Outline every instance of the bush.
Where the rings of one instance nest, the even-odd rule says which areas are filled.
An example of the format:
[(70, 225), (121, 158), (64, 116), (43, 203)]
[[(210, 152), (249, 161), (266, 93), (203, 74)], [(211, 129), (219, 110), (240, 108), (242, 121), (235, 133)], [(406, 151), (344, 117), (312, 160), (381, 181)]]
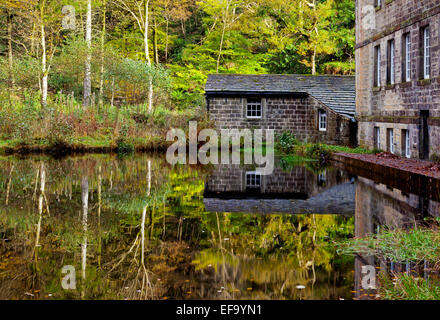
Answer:
[(117, 153), (120, 155), (130, 154), (134, 152), (135, 150), (135, 149), (134, 145), (125, 138), (121, 137), (116, 140), (117, 149)]
[(325, 164), (326, 163), (330, 160), (331, 156), (331, 152), (320, 144), (314, 144), (307, 146), (305, 149), (305, 153), (306, 157), (319, 160), (321, 164)]
[(72, 143), (74, 134), (74, 130), (73, 126), (69, 123), (68, 119), (65, 115), (56, 113), (52, 113), (50, 117), (49, 128), (46, 138), (51, 146), (55, 147), (57, 149), (62, 149), (68, 147)]
[(276, 137), (276, 147), (281, 153), (286, 154), (290, 154), (294, 153), (295, 149), (295, 147), (298, 143), (298, 141), (295, 137), (293, 133), (289, 131), (285, 131), (281, 134), (277, 134)]

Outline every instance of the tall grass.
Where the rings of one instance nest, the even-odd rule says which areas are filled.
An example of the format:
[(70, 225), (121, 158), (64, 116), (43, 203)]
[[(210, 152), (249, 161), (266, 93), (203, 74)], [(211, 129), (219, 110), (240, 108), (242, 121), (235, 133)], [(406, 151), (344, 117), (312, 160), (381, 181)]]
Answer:
[(139, 143), (143, 141), (158, 142), (165, 142), (166, 132), (171, 128), (188, 128), (188, 120), (197, 120), (200, 127), (207, 126), (207, 116), (201, 108), (195, 108), (182, 111), (172, 110), (161, 105), (157, 106), (152, 114), (147, 114), (145, 105), (123, 105), (119, 106), (107, 104), (100, 106), (95, 104), (85, 110), (80, 102), (76, 100), (74, 96), (59, 94), (51, 96), (47, 108), (42, 109), (37, 95), (27, 95), (13, 100), (12, 103), (4, 102), (0, 111), (0, 141), (6, 141), (9, 146), (17, 146), (42, 145), (61, 148), (71, 146), (80, 143), (93, 146), (98, 145), (102, 146), (103, 142), (109, 147), (116, 147), (121, 138), (127, 144)]

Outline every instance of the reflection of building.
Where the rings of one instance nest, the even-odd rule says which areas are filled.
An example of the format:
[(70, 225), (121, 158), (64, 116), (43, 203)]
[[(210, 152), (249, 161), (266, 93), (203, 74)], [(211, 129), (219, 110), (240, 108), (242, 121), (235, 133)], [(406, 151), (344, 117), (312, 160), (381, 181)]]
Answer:
[[(425, 217), (439, 216), (440, 203), (412, 194), (408, 194), (383, 184), (376, 183), (371, 180), (359, 176), (356, 185), (355, 237), (360, 238), (376, 233), (382, 228), (410, 228), (422, 223)], [(355, 261), (355, 297), (361, 299), (372, 298), (362, 287), (362, 279), (365, 275), (362, 272), (362, 266), (374, 266), (378, 275), (381, 272), (418, 272), (426, 276), (427, 272), (426, 264), (416, 268), (410, 261), (401, 263), (390, 261), (385, 261), (373, 256), (358, 256)]]
[(348, 176), (341, 171), (332, 169), (327, 169), (320, 174), (316, 174), (301, 166), (295, 167), (287, 172), (280, 169), (275, 169), (273, 175), (261, 175), (253, 169), (238, 165), (220, 165), (215, 168), (206, 185), (204, 200), (206, 210), (214, 212), (238, 212), (261, 213), (291, 213), (354, 214), (354, 200), (355, 188)]

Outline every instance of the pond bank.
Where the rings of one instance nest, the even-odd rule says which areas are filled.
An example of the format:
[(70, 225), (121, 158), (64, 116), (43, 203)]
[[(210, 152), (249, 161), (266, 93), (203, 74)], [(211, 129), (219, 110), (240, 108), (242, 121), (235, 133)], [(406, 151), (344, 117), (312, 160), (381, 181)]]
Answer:
[(368, 154), (332, 153), (331, 160), (334, 165), (356, 175), (361, 175), (375, 181), (386, 181), (390, 187), (397, 188), (405, 192), (417, 194), (422, 190), (425, 196), (429, 195), (430, 199), (437, 200), (440, 198), (440, 171), (436, 169), (437, 165), (429, 161), (415, 159), (393, 158), (388, 158), (378, 155)]
[[(118, 153), (119, 147), (115, 141), (107, 140), (89, 139), (89, 138), (70, 144), (65, 144), (55, 145), (45, 142), (25, 144), (17, 143), (11, 140), (4, 141), (0, 141), (0, 154), (5, 155), (20, 154), (20, 155), (43, 154), (57, 154), (70, 155), (80, 153), (86, 154), (99, 153), (103, 154), (112, 153)], [(162, 139), (153, 139), (149, 140), (145, 139), (138, 139), (134, 141), (128, 141), (129, 145), (132, 146), (134, 152), (149, 152), (166, 151), (170, 143)]]

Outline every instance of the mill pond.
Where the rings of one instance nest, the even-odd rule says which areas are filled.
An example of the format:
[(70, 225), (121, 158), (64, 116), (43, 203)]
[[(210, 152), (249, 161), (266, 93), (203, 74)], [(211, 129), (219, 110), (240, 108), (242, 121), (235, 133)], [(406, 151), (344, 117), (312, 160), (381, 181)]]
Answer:
[[(439, 213), (438, 196), (412, 190), (398, 189), (391, 183), (362, 175), (336, 164), (325, 168), (317, 168), (313, 162), (291, 163), (278, 159), (274, 173), (269, 176), (260, 176), (253, 166), (239, 165), (197, 166), (170, 166), (162, 155), (139, 154), (123, 159), (113, 155), (87, 155), (56, 159), (46, 156), (33, 156), (24, 158), (2, 157), (0, 163), (0, 299), (333, 299), (378, 299), (377, 292), (363, 288), (364, 266), (371, 265), (382, 271), (402, 271), (415, 269), (426, 277), (430, 276), (428, 267), (380, 260), (374, 257), (340, 255), (333, 242), (374, 233), (383, 228), (413, 228)], [(71, 277), (66, 289), (66, 275)]]

